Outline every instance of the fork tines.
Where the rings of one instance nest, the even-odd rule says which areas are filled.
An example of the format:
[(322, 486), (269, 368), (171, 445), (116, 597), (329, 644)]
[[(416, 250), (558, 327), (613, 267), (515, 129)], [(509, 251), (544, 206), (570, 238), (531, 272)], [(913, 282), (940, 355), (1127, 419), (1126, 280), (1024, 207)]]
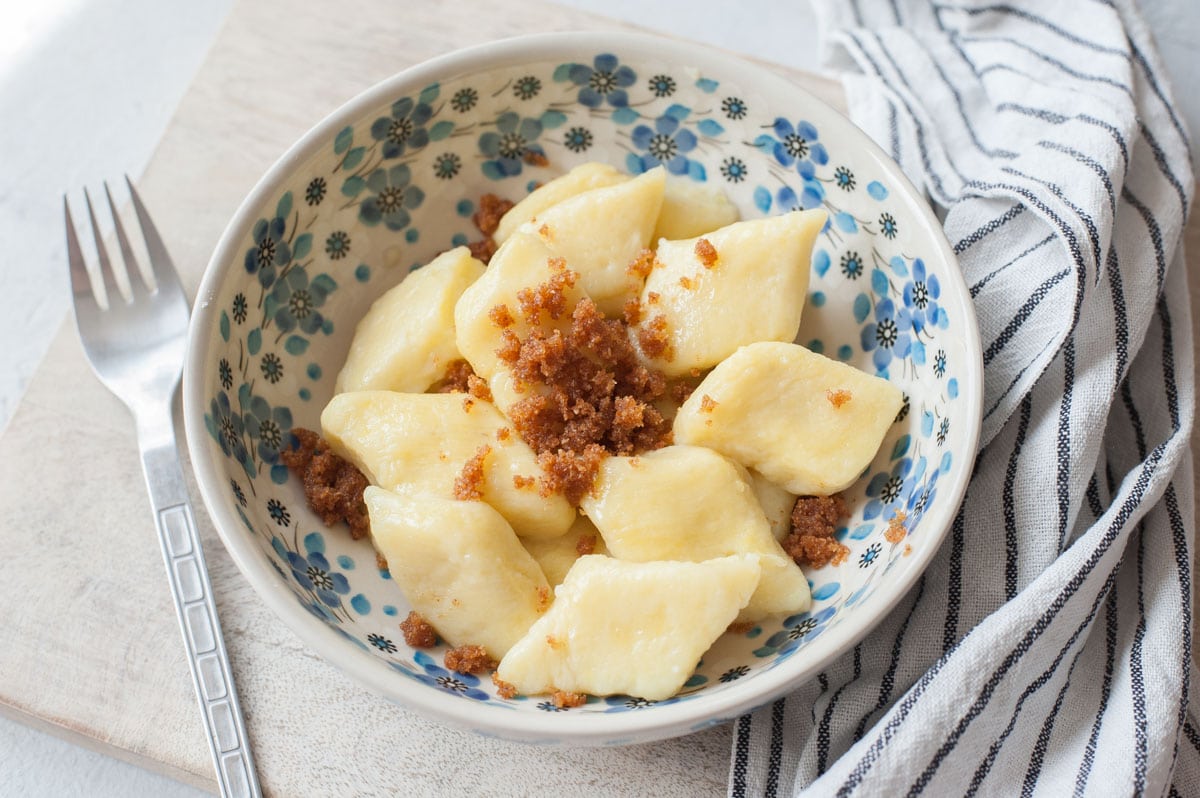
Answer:
[[(109, 307), (109, 298), (119, 295), (127, 302), (132, 301), (134, 292), (143, 289), (153, 294), (163, 276), (161, 268), (173, 268), (161, 238), (130, 179), (126, 176), (126, 181), (143, 236), (149, 258), (138, 258), (126, 233), (107, 182), (103, 186), (121, 255), (121, 261), (114, 264), (110, 259), (88, 190), (84, 189), (85, 202), (97, 253), (97, 267), (90, 267), (83, 255), (66, 194), (63, 199), (67, 235), (68, 254), (72, 287), (75, 294), (90, 293), (103, 308)], [(131, 272), (136, 272), (140, 279), (132, 279)]]

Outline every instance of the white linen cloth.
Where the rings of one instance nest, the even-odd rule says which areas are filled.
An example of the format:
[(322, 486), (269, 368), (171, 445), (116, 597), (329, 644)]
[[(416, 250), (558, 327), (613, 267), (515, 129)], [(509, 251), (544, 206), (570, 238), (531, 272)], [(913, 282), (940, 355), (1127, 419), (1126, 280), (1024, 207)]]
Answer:
[(1048, 3), (1037, 0), (930, 2), (816, 0), (826, 65), (843, 70), (852, 118), (889, 151), (939, 211), (976, 305), (984, 350), (985, 391), (982, 447), (965, 501), (938, 555), (913, 590), (872, 634), (806, 686), (735, 723), (729, 795), (1200, 795), (1200, 715), (1192, 695), (1193, 476), (1189, 446), (1194, 399), (1191, 329), (1181, 238), (1194, 187), (1186, 133), (1176, 111), (1149, 33), (1130, 0)]

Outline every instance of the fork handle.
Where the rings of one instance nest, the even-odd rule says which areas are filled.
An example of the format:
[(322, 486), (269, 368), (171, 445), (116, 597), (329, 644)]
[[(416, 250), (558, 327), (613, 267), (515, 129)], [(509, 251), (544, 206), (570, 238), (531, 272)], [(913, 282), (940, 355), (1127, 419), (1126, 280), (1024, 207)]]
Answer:
[[(145, 477), (154, 511), (159, 540), (189, 665), (207, 736), (221, 796), (241, 798), (260, 798), (261, 792), (222, 634), (211, 585), (172, 430), (169, 443), (163, 440), (164, 431), (159, 426), (153, 435), (142, 435), (145, 430), (139, 429), (139, 445)], [(143, 438), (158, 438), (151, 443)]]

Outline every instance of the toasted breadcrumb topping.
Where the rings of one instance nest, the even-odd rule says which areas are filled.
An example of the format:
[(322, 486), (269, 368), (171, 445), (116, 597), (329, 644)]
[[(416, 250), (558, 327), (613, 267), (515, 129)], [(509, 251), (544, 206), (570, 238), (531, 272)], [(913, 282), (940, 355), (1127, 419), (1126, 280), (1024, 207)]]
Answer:
[(551, 697), (553, 704), (558, 708), (571, 708), (580, 706), (586, 703), (586, 694), (563, 691), (555, 691)]
[(544, 167), (549, 166), (550, 162), (547, 156), (542, 153), (532, 150), (526, 150), (522, 157), (524, 163), (531, 166)]
[(432, 385), (429, 391), (439, 393), (467, 393), (469, 386), (469, 378), (475, 376), (472, 367), (466, 360), (456, 359), (448, 364), (443, 377)]
[(480, 445), (472, 457), (467, 460), (454, 483), (453, 494), (456, 499), (465, 501), (482, 499), (482, 486), (485, 475), (485, 460), (492, 450), (488, 444)]
[(694, 252), (701, 263), (705, 268), (711, 269), (717, 264), (718, 258), (718, 253), (714, 245), (705, 238), (700, 238), (697, 242), (694, 248)]
[(467, 379), (468, 392), (472, 396), (483, 401), (489, 402), (493, 401), (493, 395), (487, 382), (478, 376), (471, 374)]
[(561, 258), (552, 258), (547, 261), (553, 272), (549, 280), (532, 288), (522, 288), (517, 294), (521, 314), (527, 324), (533, 326), (541, 323), (541, 315), (544, 311), (551, 319), (556, 320), (568, 312), (568, 303), (567, 290), (574, 286), (579, 276), (577, 272), (565, 269)]
[(388, 563), (386, 558), (381, 551), (376, 550), (375, 554), (376, 556), (376, 565), (379, 570), (388, 570)]
[(884, 535), (885, 540), (893, 544), (901, 542), (907, 536), (907, 530), (903, 523), (907, 517), (905, 511), (897, 510), (889, 522)]
[(852, 395), (850, 391), (843, 389), (836, 390), (830, 389), (826, 391), (826, 398), (835, 408), (839, 408), (852, 399)]
[(726, 631), (733, 634), (744, 634), (752, 630), (756, 626), (755, 622), (749, 621), (735, 621), (728, 626)]
[(490, 656), (482, 646), (474, 645), (463, 645), (447, 650), (444, 657), (445, 667), (449, 670), (464, 674), (475, 674), (487, 671), (493, 671), (497, 665), (496, 660)]
[(642, 351), (648, 358), (665, 360), (669, 362), (674, 359), (674, 354), (667, 328), (667, 320), (664, 314), (659, 314), (638, 330), (638, 341)]
[(512, 479), (515, 488), (519, 490), (524, 489), (531, 488), (535, 485), (537, 481), (535, 477), (519, 475), (514, 475)]
[(280, 452), (280, 461), (300, 478), (308, 506), (329, 526), (343, 520), (348, 524), (352, 539), (361, 539), (369, 533), (370, 526), (368, 513), (362, 495), (369, 482), (359, 469), (330, 450), (327, 442), (316, 432), (303, 428), (293, 428), (291, 432), (296, 442), (295, 446)]
[(399, 625), (404, 637), (406, 644), (413, 648), (431, 648), (437, 644), (437, 636), (433, 626), (416, 611), (410, 611), (407, 617)]
[(495, 436), (498, 442), (506, 442), (510, 440), (512, 432), (510, 428), (506, 427), (501, 427), (496, 431)]
[(490, 258), (494, 255), (498, 248), (497, 243), (490, 236), (480, 240), (468, 243), (467, 246), (472, 256), (482, 262), (486, 265), (490, 262)]
[(670, 424), (651, 403), (666, 393), (666, 378), (640, 363), (623, 320), (606, 318), (589, 297), (581, 298), (570, 311), (570, 322), (566, 327), (547, 330), (537, 323), (544, 312), (553, 319), (565, 316), (569, 303), (565, 292), (574, 285), (578, 273), (563, 268), (557, 269), (546, 282), (518, 294), (522, 313), (532, 328), (523, 339), (512, 330), (503, 328), (498, 356), (510, 368), (517, 390), (529, 394), (509, 407), (508, 414), (521, 438), (537, 453), (542, 472), (540, 492), (544, 497), (559, 492), (575, 505), (590, 491), (602, 459), (611, 453), (625, 455), (662, 447), (670, 442)]
[(578, 556), (585, 556), (594, 553), (597, 540), (595, 535), (583, 535), (577, 541), (575, 549)]
[(718, 403), (707, 394), (701, 396), (700, 408), (701, 412), (710, 413), (718, 406)]
[(792, 531), (782, 540), (782, 546), (798, 565), (819, 568), (830, 563), (837, 565), (844, 561), (849, 553), (849, 549), (834, 538), (838, 524), (848, 516), (847, 504), (841, 494), (830, 496), (803, 496), (798, 498), (791, 514)]
[(516, 322), (510, 310), (506, 304), (499, 304), (489, 310), (488, 315), (493, 324), (502, 329), (508, 328)]
[(697, 287), (695, 281), (687, 276), (681, 276), (679, 279), (680, 286), (689, 291), (693, 290)]
[(636, 276), (644, 280), (651, 272), (657, 263), (655, 255), (653, 251), (647, 248), (642, 248), (626, 268), (626, 273), (632, 276)]
[(495, 194), (485, 193), (480, 199), (478, 208), (471, 218), (478, 230), (485, 236), (492, 236), (496, 231), (502, 217), (513, 207), (514, 203)]
[(498, 697), (505, 699), (510, 699), (516, 696), (518, 692), (514, 685), (499, 678), (496, 671), (492, 671), (491, 680), (496, 688)]
[(623, 305), (623, 312), (622, 317), (626, 324), (630, 326), (636, 325), (642, 319), (642, 307), (640, 301), (636, 298), (630, 298), (625, 301)]

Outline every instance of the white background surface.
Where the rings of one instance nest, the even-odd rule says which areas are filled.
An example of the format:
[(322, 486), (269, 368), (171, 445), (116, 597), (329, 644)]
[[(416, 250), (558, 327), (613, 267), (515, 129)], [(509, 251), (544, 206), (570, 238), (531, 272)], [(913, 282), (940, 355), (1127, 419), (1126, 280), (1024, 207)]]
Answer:
[[(0, 0), (0, 242), (4, 243), (0, 275), (9, 298), (0, 338), (0, 428), (6, 423), (69, 307), (61, 205), (64, 191), (81, 210), (83, 185), (98, 189), (101, 179), (116, 184), (125, 173), (137, 180), (218, 30), (233, 0)], [(742, 2), (735, 7), (717, 0), (561, 0), (565, 4), (802, 69), (818, 69), (812, 14), (808, 0)], [(205, 793), (0, 717), (0, 796), (199, 796)], [(1200, 131), (1200, 59), (1194, 54), (1200, 28), (1200, 3), (1195, 0), (1155, 0), (1144, 4), (1190, 130)], [(1194, 135), (1193, 156), (1200, 154)]]

